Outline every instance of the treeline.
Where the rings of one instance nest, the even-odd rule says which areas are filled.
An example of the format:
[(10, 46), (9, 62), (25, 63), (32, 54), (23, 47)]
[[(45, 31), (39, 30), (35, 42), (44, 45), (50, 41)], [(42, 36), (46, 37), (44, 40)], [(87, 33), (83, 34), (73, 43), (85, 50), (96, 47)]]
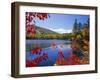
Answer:
[(60, 34), (51, 34), (47, 33), (43, 33), (41, 34), (34, 34), (36, 35), (32, 34), (26, 34), (26, 39), (71, 39), (72, 35), (72, 33), (68, 33)]

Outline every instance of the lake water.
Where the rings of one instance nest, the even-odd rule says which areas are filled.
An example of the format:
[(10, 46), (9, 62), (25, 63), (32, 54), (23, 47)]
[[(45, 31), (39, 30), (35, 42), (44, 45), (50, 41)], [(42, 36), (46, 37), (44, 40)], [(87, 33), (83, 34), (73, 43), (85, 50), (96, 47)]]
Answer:
[[(44, 45), (48, 45), (42, 48), (42, 52), (47, 52), (48, 54), (48, 59), (42, 61), (37, 65), (40, 66), (53, 66), (55, 64), (58, 54), (59, 51), (62, 50), (64, 57), (64, 58), (68, 58), (71, 54), (72, 48), (71, 50), (70, 43), (72, 41), (66, 40), (59, 40), (53, 39), (55, 40), (51, 39), (53, 40), (26, 40), (26, 46), (40, 44), (41, 46)], [(31, 60), (37, 57), (42, 55), (43, 54), (38, 55), (30, 53), (32, 52), (28, 50), (27, 52), (26, 50), (26, 58), (27, 60)], [(53, 48), (49, 45), (52, 43), (56, 43), (57, 47), (55, 48)], [(61, 47), (61, 44), (63, 44), (63, 47)]]
[(36, 43), (41, 44), (49, 44), (53, 43), (53, 42), (57, 44), (66, 43), (70, 43), (72, 41), (68, 40), (59, 40), (55, 39), (52, 39), (48, 40), (26, 40), (26, 44), (38, 44)]

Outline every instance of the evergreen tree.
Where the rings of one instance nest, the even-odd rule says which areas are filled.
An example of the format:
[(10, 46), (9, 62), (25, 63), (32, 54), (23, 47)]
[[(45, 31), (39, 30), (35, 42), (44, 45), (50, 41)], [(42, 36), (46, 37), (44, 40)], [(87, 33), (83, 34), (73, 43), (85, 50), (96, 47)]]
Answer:
[(77, 20), (76, 18), (73, 26), (73, 33), (77, 33), (77, 27), (78, 25)]
[(87, 24), (89, 28), (90, 25), (90, 21), (88, 17)]
[(79, 24), (78, 29), (80, 33), (82, 29), (82, 25), (79, 21)]

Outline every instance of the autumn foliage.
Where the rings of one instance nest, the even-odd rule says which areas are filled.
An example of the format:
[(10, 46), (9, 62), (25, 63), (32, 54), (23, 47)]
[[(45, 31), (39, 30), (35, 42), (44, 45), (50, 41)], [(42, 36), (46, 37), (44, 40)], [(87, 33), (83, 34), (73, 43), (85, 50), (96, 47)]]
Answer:
[(71, 54), (68, 58), (64, 58), (63, 51), (60, 50), (58, 53), (58, 56), (56, 62), (57, 65), (75, 65), (80, 64), (80, 59), (77, 55), (73, 54)]
[[(65, 58), (63, 51), (59, 49), (58, 54), (56, 55), (58, 55), (54, 64), (61, 65), (73, 65), (84, 64), (88, 64), (89, 62), (89, 41), (90, 43), (89, 38), (89, 23), (83, 25), (83, 29), (80, 23), (77, 24), (77, 20), (76, 19), (73, 27), (73, 31), (72, 33), (58, 34), (45, 34), (45, 32), (43, 31), (39, 31), (42, 33), (38, 35), (43, 37), (41, 37), (39, 38), (46, 39), (68, 39), (72, 42), (71, 43), (70, 42), (72, 51), (71, 55), (69, 57)], [(31, 36), (33, 40), (36, 36), (37, 30), (35, 23), (36, 23), (35, 19), (37, 18), (37, 19), (45, 21), (44, 20), (50, 17), (48, 13), (42, 13), (30, 12), (26, 12), (26, 24), (25, 22), (26, 26), (26, 36), (30, 37)], [(34, 58), (31, 60), (26, 60), (26, 67), (34, 67), (40, 65), (38, 64), (44, 60), (48, 59), (48, 54), (47, 52), (43, 52), (43, 49), (38, 45), (36, 46), (35, 44), (35, 47), (31, 47), (31, 49), (29, 49), (31, 54), (36, 55), (38, 55), (38, 57)], [(50, 46), (55, 49), (58, 48), (56, 43), (51, 43), (51, 45)], [(63, 48), (63, 44), (61, 44), (60, 47)]]
[(38, 64), (42, 61), (47, 59), (48, 57), (48, 55), (45, 51), (42, 56), (38, 56), (37, 58), (30, 60), (26, 60), (26, 67), (33, 67), (38, 66)]
[(28, 36), (32, 36), (34, 38), (36, 33), (36, 29), (35, 25), (36, 27), (35, 22), (36, 24), (35, 18), (38, 18), (40, 20), (44, 20), (48, 18), (49, 17), (50, 17), (48, 13), (40, 13), (30, 12), (26, 12), (26, 34), (27, 32)]

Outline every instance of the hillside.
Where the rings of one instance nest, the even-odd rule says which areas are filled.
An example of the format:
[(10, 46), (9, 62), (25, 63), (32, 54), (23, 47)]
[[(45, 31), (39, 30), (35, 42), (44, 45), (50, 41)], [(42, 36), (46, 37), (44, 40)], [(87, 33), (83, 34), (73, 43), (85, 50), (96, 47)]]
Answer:
[(52, 34), (60, 34), (51, 30), (40, 27), (36, 26), (37, 30), (41, 33), (45, 33)]

